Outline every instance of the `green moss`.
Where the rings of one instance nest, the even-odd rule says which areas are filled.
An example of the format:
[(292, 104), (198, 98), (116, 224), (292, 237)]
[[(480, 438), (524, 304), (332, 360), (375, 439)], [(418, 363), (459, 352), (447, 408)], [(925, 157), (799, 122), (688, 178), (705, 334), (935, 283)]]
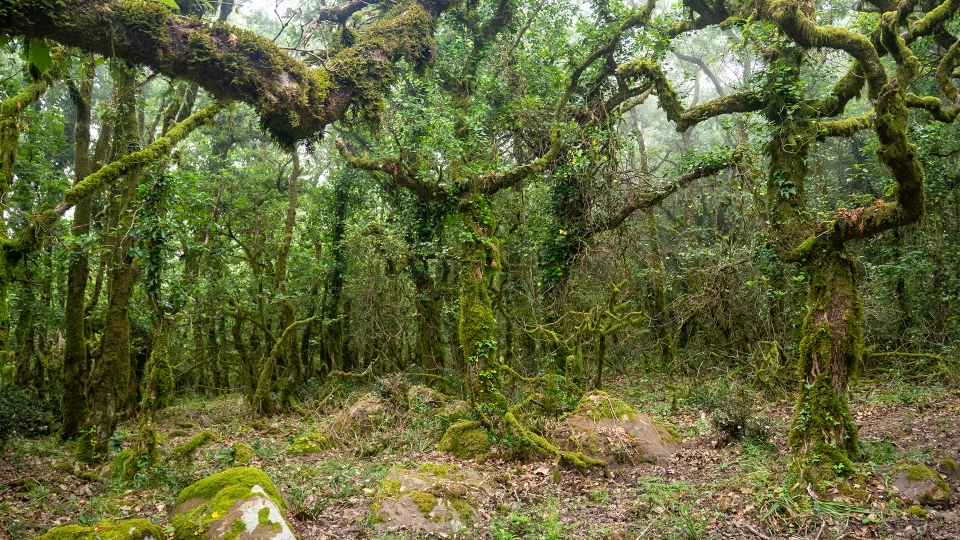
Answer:
[(224, 540), (236, 540), (246, 531), (246, 527), (243, 521), (239, 519), (235, 519), (232, 523), (231, 529), (224, 535)]
[(120, 452), (114, 459), (112, 472), (115, 478), (122, 478), (126, 480), (132, 479), (136, 473), (136, 463), (130, 461), (133, 456), (133, 451), (128, 449)]
[(917, 505), (913, 505), (906, 510), (907, 514), (921, 519), (926, 519), (929, 515), (924, 509)]
[(255, 453), (252, 447), (242, 442), (237, 441), (231, 447), (231, 463), (235, 465), (244, 465), (251, 460)]
[(408, 494), (408, 496), (417, 506), (423, 516), (429, 516), (429, 515), (435, 507), (437, 503), (437, 498), (433, 495), (429, 493), (421, 491), (413, 491)]
[(295, 455), (304, 455), (318, 453), (333, 446), (333, 441), (328, 435), (321, 433), (310, 433), (296, 438), (290, 447), (289, 452)]
[(198, 451), (202, 447), (215, 440), (213, 435), (208, 429), (196, 435), (185, 443), (173, 449), (170, 454), (171, 459), (179, 461), (190, 457)]
[(165, 534), (161, 528), (144, 519), (132, 519), (123, 521), (105, 520), (94, 526), (72, 525), (57, 527), (40, 536), (35, 540), (145, 540), (149, 538), (156, 540), (165, 538)]
[(467, 499), (456, 497), (452, 497), (444, 501), (448, 507), (455, 511), (459, 518), (465, 525), (469, 526), (472, 524), (475, 512)]
[(452, 473), (460, 472), (461, 468), (459, 465), (451, 464), (423, 463), (418, 468), (419, 471), (430, 474), (439, 478), (450, 478)]
[(952, 493), (950, 487), (943, 479), (939, 473), (923, 465), (915, 465), (907, 467), (905, 466), (894, 469), (894, 473), (896, 474), (902, 471), (906, 471), (906, 479), (913, 482), (926, 481), (931, 481), (949, 497)]
[(960, 465), (958, 465), (957, 461), (952, 458), (946, 458), (940, 462), (940, 467), (943, 469), (948, 471), (959, 478), (960, 478)]
[(281, 508), (285, 509), (286, 505), (270, 478), (260, 469), (252, 467), (235, 467), (203, 479), (182, 490), (177, 499), (177, 505), (195, 498), (209, 500), (227, 498), (234, 500), (248, 497), (253, 486), (258, 485), (263, 489), (268, 497)]
[(582, 397), (572, 414), (586, 417), (596, 422), (606, 418), (615, 420), (619, 422), (624, 420), (633, 421), (638, 412), (628, 405), (616, 398), (610, 396), (606, 393), (602, 391), (592, 391)]
[(481, 458), (487, 455), (490, 449), (490, 443), (486, 432), (478, 421), (463, 420), (450, 426), (438, 445), (438, 450), (452, 453), (459, 459), (470, 459)]
[[(205, 532), (210, 525), (218, 519), (223, 517), (238, 501), (265, 495), (279, 508), (285, 508), (286, 504), (275, 487), (272, 481), (262, 470), (251, 467), (236, 467), (201, 480), (184, 489), (177, 497), (177, 506), (194, 499), (199, 499), (203, 502), (189, 511), (175, 514), (170, 521), (175, 528), (174, 540), (189, 540), (205, 538)], [(252, 491), (257, 485), (262, 490), (262, 494)], [(262, 511), (257, 517), (264, 519)], [(272, 523), (271, 530), (275, 528)]]
[(378, 493), (378, 498), (389, 498), (399, 493), (402, 487), (402, 483), (400, 480), (385, 478), (381, 484), (381, 487)]

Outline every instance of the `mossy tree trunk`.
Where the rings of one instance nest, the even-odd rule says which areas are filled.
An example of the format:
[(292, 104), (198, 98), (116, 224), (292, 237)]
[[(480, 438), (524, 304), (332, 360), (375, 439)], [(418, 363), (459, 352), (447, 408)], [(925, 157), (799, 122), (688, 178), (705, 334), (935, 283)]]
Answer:
[[(298, 199), (297, 181), (300, 175), (301, 169), (298, 153), (292, 152), (292, 169), (287, 182), (287, 192), (288, 202), (283, 233), (283, 238), (275, 270), (278, 289), (283, 298), (281, 321), (282, 328), (286, 328), (293, 324), (295, 319), (294, 307), (287, 289), (288, 274), (287, 265), (292, 242), (295, 223)], [(297, 335), (295, 331), (282, 345), (285, 362), (287, 370), (286, 377), (280, 388), (280, 403), (285, 410), (295, 407), (296, 396), (303, 381), (304, 370), (299, 351)]]
[[(434, 278), (431, 274), (428, 260), (424, 257), (419, 255), (413, 257), (410, 266), (411, 275), (415, 290), (415, 302), (418, 334), (417, 338), (416, 351), (419, 363), (426, 374), (440, 376), (445, 364), (445, 352), (441, 329), (441, 310), (442, 302), (437, 285)], [(428, 382), (431, 386), (435, 383), (436, 379), (430, 378)]]
[(496, 326), (488, 285), (500, 267), (499, 253), (492, 234), (494, 229), (492, 210), (486, 195), (472, 195), (461, 200), (459, 212), (465, 229), (460, 272), (460, 300), (459, 339), (467, 365), (469, 397), (474, 409), (488, 428), (493, 426), (493, 418), (499, 418), (507, 411), (508, 405), (501, 392), (502, 380), (501, 367), (497, 357)]
[(347, 220), (350, 210), (350, 192), (355, 179), (353, 171), (344, 168), (336, 171), (332, 179), (334, 195), (334, 220), (332, 225), (331, 246), (332, 261), (326, 289), (322, 311), (323, 324), (321, 332), (322, 336), (320, 347), (321, 362), (325, 363), (327, 372), (335, 370), (348, 371), (354, 367), (348, 340), (345, 330), (345, 310), (341, 311), (341, 299), (346, 268), (346, 254), (344, 240)]
[[(105, 233), (105, 247), (110, 253), (112, 265), (108, 270), (107, 293), (108, 303), (104, 323), (100, 357), (96, 359), (91, 376), (89, 395), (90, 410), (85, 427), (86, 433), (78, 448), (78, 456), (86, 460), (95, 460), (107, 455), (109, 438), (114, 431), (118, 408), (122, 405), (131, 369), (129, 300), (133, 292), (136, 270), (130, 252), (132, 239), (129, 233), (133, 224), (133, 214), (128, 210), (136, 196), (141, 175), (140, 169), (128, 169), (115, 186), (107, 212), (108, 227)], [(128, 154), (140, 149), (140, 128), (137, 114), (135, 69), (121, 69), (121, 76), (117, 83), (118, 119), (117, 138), (121, 154)]]
[[(63, 396), (61, 405), (62, 423), (60, 434), (63, 439), (77, 438), (87, 414), (85, 381), (89, 371), (89, 359), (86, 341), (86, 289), (89, 272), (87, 251), (85, 246), (77, 244), (70, 251), (64, 321), (65, 327), (65, 338), (63, 368)], [(90, 130), (95, 62), (90, 54), (81, 71), (80, 86), (71, 86), (71, 98), (77, 109), (77, 123), (75, 132), (74, 185), (87, 176), (91, 169), (89, 148), (91, 137)], [(89, 233), (92, 216), (92, 195), (84, 198), (75, 206), (72, 233), (75, 238), (81, 238)]]
[(660, 249), (659, 232), (659, 226), (654, 206), (646, 209), (647, 227), (650, 244), (651, 267), (653, 271), (650, 281), (650, 322), (654, 329), (660, 356), (660, 363), (661, 369), (670, 369), (674, 363), (674, 336), (669, 327), (669, 317), (667, 301), (667, 281), (666, 270)]
[(854, 268), (841, 244), (831, 249), (820, 250), (810, 256), (805, 266), (810, 281), (808, 299), (809, 309), (804, 321), (799, 349), (799, 369), (803, 378), (789, 435), (790, 447), (801, 461), (797, 464), (812, 480), (853, 473), (852, 460), (859, 459), (858, 430), (852, 418), (846, 396), (850, 379), (860, 362), (863, 341), (861, 323), (862, 313), (854, 276)]

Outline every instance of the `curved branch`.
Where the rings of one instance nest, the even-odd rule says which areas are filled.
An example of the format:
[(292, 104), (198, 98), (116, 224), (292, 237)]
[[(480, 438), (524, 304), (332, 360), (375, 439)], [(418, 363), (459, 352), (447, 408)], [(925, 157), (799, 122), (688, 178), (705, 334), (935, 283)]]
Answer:
[(88, 51), (146, 66), (169, 77), (195, 82), (219, 99), (242, 101), (252, 105), (260, 116), (262, 125), (282, 145), (290, 147), (300, 140), (319, 140), (325, 126), (341, 118), (352, 103), (376, 101), (375, 92), (385, 93), (392, 77), (392, 65), (403, 57), (416, 66), (422, 66), (433, 57), (432, 27), (436, 15), (446, 7), (441, 0), (427, 8), (413, 1), (398, 5), (357, 39), (353, 46), (340, 52), (326, 68), (311, 68), (283, 51), (266, 38), (223, 22), (209, 23), (199, 19), (178, 16), (163, 4), (149, 0), (68, 0), (52, 3), (45, 0), (24, 0), (0, 5), (0, 32), (32, 38), (47, 38)]
[(213, 104), (194, 114), (170, 129), (165, 136), (158, 139), (140, 151), (130, 153), (118, 160), (105, 165), (76, 184), (64, 194), (63, 199), (54, 209), (41, 212), (32, 217), (30, 226), (18, 232), (8, 247), (10, 251), (20, 253), (30, 250), (35, 243), (38, 231), (48, 228), (68, 210), (84, 198), (90, 196), (129, 171), (147, 166), (168, 155), (174, 146), (199, 127), (212, 119), (223, 107), (219, 104)]
[(583, 237), (586, 238), (607, 230), (617, 228), (635, 211), (650, 208), (660, 204), (669, 196), (697, 180), (715, 175), (735, 165), (741, 152), (739, 148), (733, 152), (728, 160), (710, 162), (700, 165), (692, 170), (685, 173), (672, 182), (666, 182), (640, 194), (630, 203), (624, 207), (614, 216), (602, 223), (593, 225)]
[(960, 113), (960, 105), (944, 106), (941, 100), (933, 96), (929, 96), (921, 97), (911, 93), (906, 95), (905, 100), (906, 105), (911, 108), (926, 110), (936, 120), (945, 123), (952, 123)]
[(410, 172), (408, 168), (404, 166), (400, 159), (388, 158), (367, 158), (355, 156), (340, 138), (336, 138), (336, 144), (338, 151), (351, 167), (358, 169), (384, 173), (393, 178), (397, 186), (411, 191), (423, 200), (440, 200), (446, 197), (447, 193), (441, 188), (423, 181)]
[(764, 103), (761, 93), (747, 92), (725, 95), (685, 110), (676, 93), (659, 64), (647, 59), (641, 58), (622, 65), (617, 70), (618, 75), (625, 77), (644, 77), (652, 82), (661, 107), (667, 115), (668, 119), (676, 123), (676, 130), (681, 133), (710, 118), (738, 112), (754, 112), (762, 110)]
[(761, 2), (761, 12), (764, 18), (774, 23), (789, 37), (800, 46), (808, 48), (825, 48), (841, 50), (848, 53), (858, 61), (867, 80), (870, 97), (875, 99), (887, 81), (887, 75), (876, 49), (868, 38), (860, 34), (841, 28), (827, 25), (819, 26), (803, 14), (797, 0), (783, 0), (775, 2)]

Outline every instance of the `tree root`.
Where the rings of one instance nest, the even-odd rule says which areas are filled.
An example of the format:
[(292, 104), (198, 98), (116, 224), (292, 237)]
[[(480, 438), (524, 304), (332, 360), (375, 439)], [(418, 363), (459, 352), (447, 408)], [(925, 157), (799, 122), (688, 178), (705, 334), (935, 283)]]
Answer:
[(562, 465), (571, 465), (579, 469), (585, 469), (589, 467), (601, 467), (606, 469), (608, 465), (605, 461), (593, 458), (581, 451), (575, 452), (565, 451), (552, 444), (545, 438), (522, 426), (512, 412), (506, 412), (503, 417), (505, 424), (519, 437), (536, 449), (539, 453), (552, 456)]

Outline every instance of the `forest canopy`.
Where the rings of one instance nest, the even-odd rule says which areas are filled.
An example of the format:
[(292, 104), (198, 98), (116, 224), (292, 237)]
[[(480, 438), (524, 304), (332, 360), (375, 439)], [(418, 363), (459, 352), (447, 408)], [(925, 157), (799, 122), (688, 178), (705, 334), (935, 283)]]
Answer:
[[(435, 400), (463, 402), (430, 443), (455, 454), (535, 457), (581, 471), (608, 470), (612, 463), (589, 445), (570, 445), (548, 428), (634, 377), (660, 376), (657, 396), (675, 410), (706, 380), (726, 379), (757, 399), (745, 408), (783, 401), (791, 411), (781, 433), (791, 493), (824, 495), (829, 485), (862, 486), (871, 457), (852, 398), (859, 382), (889, 375), (949, 385), (960, 381), (960, 277), (956, 117), (960, 114), (960, 1), (851, 2), (685, 0), (681, 3), (602, 0), (362, 0), (249, 4), (224, 0), (0, 0), (0, 189), (5, 204), (0, 242), (0, 385), (13, 397), (6, 404), (36, 411), (34, 420), (0, 426), (0, 444), (10, 437), (55, 432), (84, 471), (113, 460), (119, 425), (134, 423), (138, 472), (164, 464), (157, 427), (171, 403), (236, 394), (250, 418), (304, 417), (346, 408), (355, 389), (400, 380)], [(776, 445), (766, 426), (741, 418), (711, 425), (733, 439), (752, 437)]]

